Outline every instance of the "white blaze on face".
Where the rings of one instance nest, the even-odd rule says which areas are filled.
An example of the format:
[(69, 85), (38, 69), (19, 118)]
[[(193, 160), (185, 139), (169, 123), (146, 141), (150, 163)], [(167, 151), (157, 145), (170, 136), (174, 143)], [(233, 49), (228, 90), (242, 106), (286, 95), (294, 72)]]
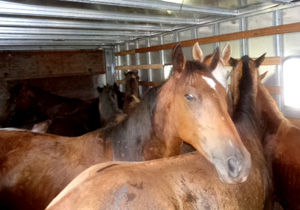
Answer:
[(209, 86), (215, 90), (216, 90), (215, 85), (216, 87), (216, 84), (212, 79), (205, 76), (202, 76), (203, 79), (207, 82)]

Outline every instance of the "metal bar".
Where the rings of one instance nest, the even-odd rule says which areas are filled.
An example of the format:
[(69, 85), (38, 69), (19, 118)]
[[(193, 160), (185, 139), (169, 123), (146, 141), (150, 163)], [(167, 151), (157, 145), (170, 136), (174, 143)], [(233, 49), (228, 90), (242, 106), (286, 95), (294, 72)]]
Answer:
[[(97, 50), (100, 48), (96, 46), (84, 46), (86, 45), (78, 46), (73, 46), (69, 45), (65, 46), (13, 46), (1, 46), (0, 44), (0, 50), (3, 51), (47, 51), (52, 50), (50, 51), (73, 50)], [(111, 46), (101, 46), (101, 49), (108, 48)]]
[(4, 26), (27, 27), (51, 28), (70, 29), (91, 29), (114, 30), (127, 30), (142, 31), (163, 32), (167, 32), (172, 31), (177, 29), (177, 27), (172, 27), (165, 25), (166, 26), (147, 25), (123, 24), (116, 24), (112, 23), (110, 24), (102, 23), (98, 23), (90, 21), (70, 20), (52, 19), (29, 18), (23, 17), (0, 17), (0, 26)]
[(0, 25), (0, 33), (11, 34), (34, 34), (43, 35), (47, 34), (56, 35), (83, 35), (92, 36), (90, 35), (98, 36), (102, 35), (111, 36), (122, 36), (126, 37), (149, 36), (154, 35), (157, 33), (150, 32), (136, 31), (133, 33), (132, 31), (110, 30), (92, 30), (72, 29), (59, 29), (37, 28), (17, 27), (1, 27)]
[(53, 6), (27, 5), (29, 4), (16, 3), (8, 2), (0, 0), (0, 14), (11, 15), (17, 15), (32, 16), (43, 17), (66, 18), (80, 19), (97, 20), (116, 21), (120, 21), (139, 22), (154, 23), (177, 24), (184, 24), (191, 25), (204, 23), (202, 19), (188, 18), (182, 18), (162, 16), (133, 14), (108, 12), (97, 10), (92, 10), (76, 8), (65, 8)]
[(131, 0), (132, 1), (124, 0), (72, 0), (63, 0), (61, 1), (78, 2), (92, 4), (97, 4), (113, 6), (117, 6), (135, 8), (146, 9), (161, 10), (182, 11), (201, 13), (203, 13), (215, 15), (226, 15), (233, 16), (237, 14), (237, 10), (232, 10), (221, 8), (210, 7), (202, 5), (201, 6), (195, 5), (180, 4), (176, 3), (160, 1), (153, 1)]
[(0, 46), (12, 46), (10, 45), (17, 46), (45, 46), (49, 45), (56, 46), (83, 46), (94, 46), (95, 48), (98, 46), (110, 44), (114, 43), (111, 41), (102, 40), (101, 42), (97, 41), (88, 41), (76, 40), (64, 41), (54, 40), (56, 41), (50, 40), (45, 40), (41, 41), (41, 40), (36, 41), (32, 40), (0, 40)]
[(47, 40), (55, 40), (59, 41), (70, 40), (82, 40), (101, 41), (105, 40), (109, 41), (113, 43), (117, 41), (126, 41), (130, 39), (134, 39), (137, 37), (128, 38), (130, 37), (114, 36), (94, 36), (74, 35), (51, 35), (53, 34), (47, 35), (37, 35), (17, 34), (13, 34), (15, 35), (9, 34), (0, 34), (0, 40)]

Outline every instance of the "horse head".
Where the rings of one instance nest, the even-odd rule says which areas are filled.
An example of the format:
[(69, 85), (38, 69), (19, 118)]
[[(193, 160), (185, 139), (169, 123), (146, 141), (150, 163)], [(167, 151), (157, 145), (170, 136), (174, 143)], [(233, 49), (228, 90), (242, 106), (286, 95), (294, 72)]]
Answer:
[[(191, 145), (198, 151), (202, 153), (215, 167), (221, 180), (228, 183), (235, 183), (245, 181), (249, 173), (251, 166), (251, 158), (249, 153), (244, 146), (232, 121), (227, 111), (226, 91), (222, 84), (212, 74), (220, 64), (220, 54), (219, 49), (215, 50), (212, 56), (208, 66), (201, 62), (203, 54), (198, 45), (196, 43), (193, 50), (196, 61), (187, 61), (183, 54), (181, 46), (177, 45), (173, 52), (173, 68), (174, 74), (162, 88), (165, 89), (170, 88), (169, 93), (166, 97), (170, 97), (170, 104), (167, 105), (169, 112), (173, 112), (172, 119), (175, 131), (179, 139)], [(173, 89), (173, 95), (169, 94)]]

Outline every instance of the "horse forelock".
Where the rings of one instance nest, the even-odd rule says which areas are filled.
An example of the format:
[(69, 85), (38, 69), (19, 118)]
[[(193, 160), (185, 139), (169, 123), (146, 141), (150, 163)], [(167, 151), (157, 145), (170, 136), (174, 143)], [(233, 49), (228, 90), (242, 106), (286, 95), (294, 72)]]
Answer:
[(180, 77), (180, 81), (181, 80), (185, 82), (188, 81), (189, 78), (194, 77), (195, 74), (193, 73), (198, 72), (203, 72), (210, 77), (215, 78), (211, 75), (213, 74), (208, 70), (208, 68), (205, 64), (201, 63), (198, 61), (188, 61), (186, 62), (185, 71), (183, 73), (182, 77)]

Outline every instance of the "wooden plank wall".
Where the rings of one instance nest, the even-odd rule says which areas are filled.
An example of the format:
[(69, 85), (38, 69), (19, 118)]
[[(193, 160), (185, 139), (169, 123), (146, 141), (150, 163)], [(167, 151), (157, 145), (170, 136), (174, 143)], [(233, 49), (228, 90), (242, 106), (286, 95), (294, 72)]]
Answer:
[(20, 52), (12, 51), (0, 52), (1, 59), (0, 60), (0, 111), (3, 104), (9, 96), (8, 91), (9, 87), (19, 83), (26, 83), (38, 87), (55, 94), (70, 97), (85, 99), (90, 99), (98, 96), (97, 89), (97, 81), (100, 74), (105, 74), (105, 61), (103, 51), (89, 50), (87, 51), (32, 51)]

